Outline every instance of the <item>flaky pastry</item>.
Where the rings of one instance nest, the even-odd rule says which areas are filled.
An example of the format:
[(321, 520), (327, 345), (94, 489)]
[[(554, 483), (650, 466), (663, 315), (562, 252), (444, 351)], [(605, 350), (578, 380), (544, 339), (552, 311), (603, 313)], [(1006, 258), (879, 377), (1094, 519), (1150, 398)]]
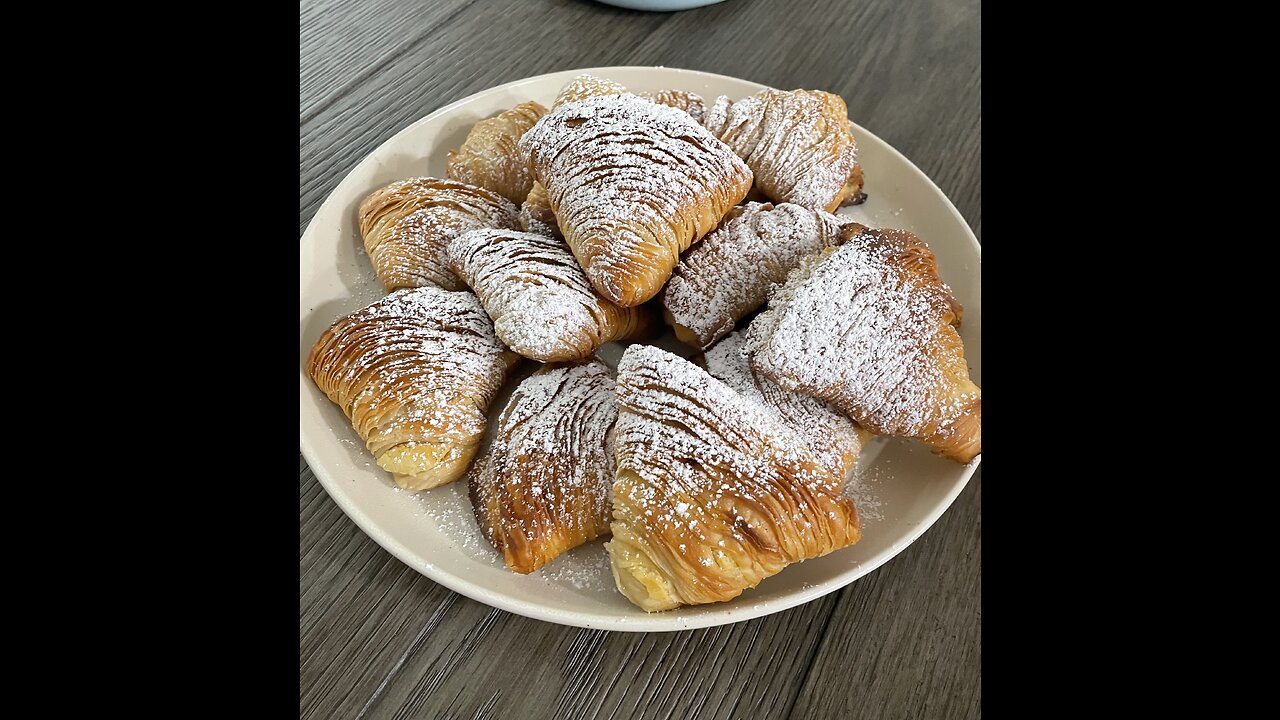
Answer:
[(640, 92), (636, 95), (657, 103), (682, 110), (689, 114), (694, 120), (700, 123), (704, 120), (706, 109), (705, 102), (701, 96), (691, 92), (676, 90), (666, 90), (655, 93)]
[(719, 227), (683, 255), (661, 295), (665, 318), (681, 341), (700, 348), (706, 348), (732, 330), (737, 322), (765, 303), (770, 285), (782, 282), (803, 257), (827, 247), (838, 245), (863, 227), (849, 219), (787, 203), (777, 205), (751, 203), (733, 209)]
[(551, 110), (555, 110), (566, 104), (591, 98), (612, 95), (618, 95), (628, 92), (624, 86), (614, 81), (588, 74), (582, 74), (572, 80), (563, 87), (552, 104)]
[(861, 537), (858, 516), (852, 502), (842, 495), (842, 478), (816, 461), (802, 440), (758, 404), (745, 398), (692, 363), (654, 347), (633, 345), (626, 350), (618, 369), (617, 475), (613, 486), (613, 538), (606, 544), (615, 580), (621, 592), (642, 609), (652, 611), (732, 599), (789, 564), (822, 555), (856, 542)]
[(448, 290), (458, 290), (464, 287), (461, 281), (448, 270), (447, 244), (453, 237), (471, 230), (489, 227), (515, 229), (519, 227), (516, 207), (507, 199), (489, 190), (453, 180), (423, 177), (394, 182), (370, 194), (361, 204), (358, 211), (358, 225), (372, 266), (386, 290), (433, 285)]
[(872, 436), (845, 415), (825, 401), (781, 388), (751, 367), (749, 354), (745, 349), (746, 333), (739, 330), (724, 338), (704, 354), (704, 363), (708, 373), (748, 399), (757, 402), (773, 413), (806, 444), (819, 464), (845, 480), (853, 470), (862, 449)]
[(535, 181), (530, 192), (521, 207), (519, 214), (520, 227), (526, 232), (532, 232), (559, 239), (564, 239), (558, 226), (558, 222), (550, 205), (545, 186)]
[(527, 158), (516, 151), (519, 138), (548, 110), (537, 102), (529, 101), (475, 124), (461, 147), (448, 153), (447, 172), (449, 178), (498, 193), (517, 205), (523, 203), (531, 188), (533, 180), (528, 168)]
[(381, 468), (390, 472), (401, 487), (413, 490), (432, 488), (455, 480), (466, 470), (486, 429), (488, 408), (518, 358), (496, 339), (491, 323), (475, 296), (468, 292), (452, 292), (429, 286), (397, 291), (371, 305), (336, 321), (314, 344), (308, 360), (308, 373), (319, 388), (343, 410)]
[(862, 189), (862, 169), (857, 163), (857, 146), (850, 129), (846, 104), (838, 95), (819, 91), (804, 90), (784, 91), (768, 89), (735, 102), (721, 95), (706, 113), (705, 124), (714, 135), (729, 145), (752, 168), (757, 186), (774, 202), (790, 202), (812, 209), (833, 212), (844, 202), (858, 197)]
[(751, 172), (744, 163), (686, 113), (627, 94), (594, 97), (566, 104), (545, 115), (521, 140), (521, 150), (529, 153), (536, 180), (544, 185), (561, 231), (593, 286), (608, 300), (625, 307), (637, 305), (653, 297), (667, 280), (681, 253), (710, 230), (750, 190)]
[(981, 391), (969, 378), (962, 341), (954, 326), (960, 322), (962, 308), (938, 276), (934, 254), (916, 235), (899, 229), (865, 230), (842, 245), (806, 259), (770, 297), (768, 308), (753, 320), (748, 331), (747, 349), (755, 369), (782, 387), (824, 399), (875, 434), (916, 438), (951, 460), (965, 463), (981, 452)]
[(565, 551), (609, 533), (609, 493), (614, 474), (614, 427), (617, 417), (614, 383), (607, 368), (597, 360), (585, 364), (560, 367), (546, 366), (519, 384), (498, 419), (493, 441), (476, 462), (469, 476), (470, 496), (480, 528), (511, 569), (520, 573), (532, 573)]
[(579, 360), (588, 357), (605, 342), (628, 338), (651, 328), (654, 322), (646, 307), (622, 308), (603, 298), (594, 290), (564, 241), (534, 233), (488, 229), (469, 232), (454, 239), (449, 245), (450, 268), (472, 288), (493, 321), (497, 337), (518, 354), (542, 362)]

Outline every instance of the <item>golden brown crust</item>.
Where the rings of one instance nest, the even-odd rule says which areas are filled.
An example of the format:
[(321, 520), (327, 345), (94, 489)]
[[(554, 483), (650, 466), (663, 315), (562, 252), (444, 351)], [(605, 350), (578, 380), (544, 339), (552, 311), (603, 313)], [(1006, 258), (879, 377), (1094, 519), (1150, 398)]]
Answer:
[(733, 209), (717, 229), (683, 254), (661, 295), (665, 319), (682, 342), (704, 349), (733, 330), (736, 323), (765, 303), (770, 285), (784, 281), (788, 273), (807, 255), (841, 243), (864, 227), (848, 219), (788, 203), (778, 205), (751, 203)]
[(498, 193), (517, 205), (523, 203), (530, 191), (533, 180), (528, 168), (527, 158), (517, 151), (517, 144), (521, 136), (547, 112), (546, 108), (537, 102), (529, 101), (475, 124), (460, 149), (448, 153), (447, 173), (449, 178)]
[(839, 96), (821, 91), (802, 90), (786, 91), (769, 89), (735, 102), (722, 95), (707, 112), (705, 124), (714, 135), (729, 145), (752, 168), (757, 186), (774, 202), (790, 202), (812, 209), (833, 212), (848, 198), (856, 196), (862, 189), (862, 171), (857, 165), (857, 146), (849, 124), (847, 108)]
[(320, 390), (341, 407), (381, 468), (391, 472), (399, 486), (417, 490), (440, 486), (459, 477), (466, 469), (486, 428), (486, 410), (519, 357), (504, 348), (494, 335), (492, 325), (476, 298), (468, 292), (450, 292), (431, 286), (397, 291), (377, 302), (335, 322), (314, 344), (308, 360), (308, 373)]
[(871, 435), (830, 404), (816, 398), (782, 388), (751, 367), (745, 331), (731, 333), (704, 354), (702, 364), (713, 377), (723, 382), (745, 398), (761, 404), (804, 441), (820, 466), (845, 480), (853, 470), (861, 452)]
[(651, 100), (656, 103), (679, 109), (687, 113), (697, 122), (703, 122), (706, 110), (705, 102), (701, 96), (694, 93), (680, 90), (665, 90), (655, 93), (642, 92), (637, 94), (641, 97)]
[(593, 286), (606, 298), (623, 307), (635, 306), (653, 297), (667, 280), (682, 251), (713, 228), (750, 189), (751, 173), (742, 161), (683, 112), (627, 94), (588, 98), (554, 109), (521, 139), (521, 147), (529, 152), (536, 180), (545, 186), (560, 229)]
[(518, 210), (509, 200), (491, 191), (458, 181), (424, 177), (394, 182), (369, 194), (358, 208), (358, 224), (371, 264), (386, 290), (433, 285), (448, 290), (461, 290), (464, 284), (448, 269), (447, 244), (453, 237), (471, 230), (492, 227), (518, 229)]
[(620, 84), (608, 79), (602, 78), (588, 74), (583, 74), (573, 79), (563, 87), (553, 103), (551, 110), (553, 111), (568, 103), (577, 102), (588, 98), (622, 94), (626, 92), (626, 88)]
[(614, 383), (603, 363), (597, 361), (568, 367), (546, 366), (519, 384), (498, 419), (494, 440), (469, 473), (470, 498), (479, 524), (486, 537), (503, 556), (507, 567), (519, 573), (533, 572), (567, 550), (609, 533), (609, 491), (615, 468), (613, 445), (617, 408), (614, 398)]
[(526, 232), (534, 232), (558, 239), (563, 239), (563, 235), (558, 226), (558, 222), (551, 207), (545, 186), (535, 181), (529, 193), (520, 210), (519, 217), (521, 228)]
[(450, 268), (474, 290), (493, 322), (497, 336), (516, 353), (541, 362), (570, 361), (587, 358), (605, 343), (629, 338), (647, 331), (655, 323), (649, 311), (644, 307), (621, 308), (605, 299), (594, 290), (564, 241), (534, 233), (489, 229), (470, 232), (454, 239), (449, 246)]
[(865, 202), (867, 196), (863, 189), (863, 172), (860, 164), (856, 163), (841, 193), (844, 198), (840, 201), (841, 206), (848, 206), (857, 205)]
[(827, 400), (868, 430), (878, 434), (916, 438), (951, 460), (966, 464), (981, 452), (981, 391), (969, 378), (962, 341), (955, 329), (963, 310), (937, 274), (936, 259), (925, 243), (909, 231), (867, 229), (841, 246), (807, 259), (770, 298), (769, 308), (754, 319), (747, 334), (754, 369), (783, 387)]
[(617, 476), (614, 485), (612, 540), (606, 544), (618, 588), (636, 605), (649, 611), (732, 599), (789, 564), (822, 555), (857, 542), (861, 534), (857, 512), (841, 491), (842, 478), (816, 461), (799, 438), (772, 415), (689, 362), (653, 347), (634, 345), (627, 349), (618, 368)]

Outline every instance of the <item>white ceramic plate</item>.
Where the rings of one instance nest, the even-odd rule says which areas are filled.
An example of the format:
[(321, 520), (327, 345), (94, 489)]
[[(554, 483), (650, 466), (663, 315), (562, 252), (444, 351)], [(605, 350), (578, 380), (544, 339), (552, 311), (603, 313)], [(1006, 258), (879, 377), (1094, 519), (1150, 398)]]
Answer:
[[(646, 615), (615, 590), (601, 540), (573, 550), (533, 575), (512, 574), (478, 532), (463, 482), (421, 493), (403, 492), (378, 468), (338, 407), (327, 400), (306, 375), (305, 362), (311, 345), (335, 319), (372, 302), (383, 294), (364, 252), (354, 219), (358, 203), (371, 191), (391, 181), (418, 175), (445, 176), (446, 152), (459, 146), (475, 122), (531, 98), (549, 106), (560, 88), (579, 73), (588, 72), (618, 81), (633, 91), (690, 90), (711, 101), (720, 94), (739, 99), (765, 87), (749, 81), (699, 72), (653, 67), (616, 67), (558, 72), (495, 87), (445, 106), (390, 138), (354, 168), (320, 207), (301, 240), (300, 283), (300, 449), (320, 482), (351, 519), (386, 550), (432, 580), (483, 603), (529, 617), (567, 625), (628, 631), (668, 631), (732, 623), (786, 609), (839, 589), (888, 561), (928, 529), (962, 490), (981, 459), (962, 467), (907, 441), (877, 439), (864, 454), (849, 487), (863, 517), (862, 541), (825, 557), (794, 565), (730, 602)], [(871, 226), (904, 228), (918, 233), (936, 252), (941, 274), (966, 309), (961, 330), (973, 379), (981, 385), (980, 245), (950, 201), (914, 164), (867, 130), (854, 125), (869, 196), (865, 204), (841, 211)], [(613, 366), (621, 353), (616, 345), (602, 349), (601, 357)], [(688, 356), (694, 352), (669, 339), (657, 343)]]

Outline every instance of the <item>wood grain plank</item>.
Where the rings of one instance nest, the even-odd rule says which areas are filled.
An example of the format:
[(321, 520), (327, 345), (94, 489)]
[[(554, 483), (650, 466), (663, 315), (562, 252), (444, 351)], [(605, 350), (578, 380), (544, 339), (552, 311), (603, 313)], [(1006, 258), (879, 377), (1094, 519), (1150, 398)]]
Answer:
[(401, 53), (476, 0), (433, 0), (429, 2), (396, 0), (368, 0), (356, 3), (339, 0), (304, 0), (300, 4), (300, 122), (305, 122), (350, 88), (378, 71), (382, 64)]
[(300, 718), (354, 718), (363, 706), (378, 695), (382, 683), (460, 597), (430, 581), (393, 558), (354, 525), (320, 487), (309, 469), (300, 471), (300, 600), (299, 604)]
[(981, 470), (946, 514), (912, 546), (878, 570), (843, 590), (791, 716), (795, 718), (874, 718), (878, 720), (905, 718), (975, 718), (981, 715), (980, 631), (981, 621)]
[[(976, 0), (933, 0), (917, 2), (814, 0), (800, 8), (783, 3), (731, 1), (690, 12), (698, 15), (662, 25), (640, 45), (627, 64), (648, 65), (658, 64), (732, 75), (783, 89), (810, 88), (838, 93), (846, 100), (851, 118), (901, 151), (934, 180), (975, 228), (980, 222), (980, 3)], [(868, 178), (868, 192), (874, 192), (874, 178)]]
[(805, 667), (821, 636), (821, 630), (837, 599), (833, 596), (775, 615), (729, 626), (674, 633), (613, 633), (540, 623), (462, 600), (450, 612), (447, 624), (468, 630), (460, 634), (438, 633), (414, 651), (364, 717), (402, 719), (435, 717), (590, 718), (781, 718), (787, 715), (801, 686), (802, 674), (788, 669)]
[(632, 50), (654, 29), (670, 19), (670, 15), (634, 12), (587, 2), (549, 2), (555, 12), (543, 15), (537, 23), (519, 22), (529, 12), (527, 0), (497, 0), (474, 5), (443, 23), (437, 33), (428, 36), (300, 127), (300, 233), (323, 200), (355, 164), (393, 134), (445, 104), (490, 87), (534, 75), (580, 66), (624, 64)]

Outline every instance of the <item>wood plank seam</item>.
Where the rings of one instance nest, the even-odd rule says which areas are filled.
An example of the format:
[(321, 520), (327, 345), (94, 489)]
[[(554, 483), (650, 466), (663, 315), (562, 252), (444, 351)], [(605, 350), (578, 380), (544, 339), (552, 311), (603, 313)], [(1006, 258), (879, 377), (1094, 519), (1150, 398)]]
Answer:
[(398, 675), (404, 664), (440, 624), (445, 614), (451, 609), (458, 599), (459, 595), (455, 593), (449, 593), (423, 625), (417, 634), (414, 640), (398, 658), (357, 714), (356, 720), (361, 720), (381, 696), (394, 678)]
[(499, 615), (506, 615), (503, 611), (492, 608), (481, 621), (466, 634), (456, 649), (445, 658), (442, 666), (420, 678), (400, 709), (393, 715), (393, 720), (408, 720), (418, 716), (418, 712), (426, 702), (463, 661), (470, 656), (474, 649), (491, 631)]
[[(799, 680), (796, 684), (796, 690), (788, 704), (785, 717), (791, 718), (800, 695), (804, 688), (806, 680), (814, 665), (817, 654), (824, 641), (829, 630), (831, 618), (835, 610), (839, 605), (839, 601), (849, 590), (852, 584), (843, 587), (838, 592), (825, 596), (831, 600), (822, 621), (822, 629), (814, 641), (803, 671), (800, 675)], [(866, 576), (854, 582), (862, 581)], [(737, 710), (737, 702), (733, 709)]]
[(356, 75), (337, 89), (328, 97), (314, 104), (310, 110), (300, 117), (300, 127), (308, 123), (326, 109), (348, 94), (357, 86), (370, 78), (402, 55), (408, 52), (439, 32), (446, 30), (454, 19), (477, 2), (479, 0), (473, 0), (460, 8), (432, 27), (424, 30), (410, 42), (406, 44), (397, 52), (389, 55)]

